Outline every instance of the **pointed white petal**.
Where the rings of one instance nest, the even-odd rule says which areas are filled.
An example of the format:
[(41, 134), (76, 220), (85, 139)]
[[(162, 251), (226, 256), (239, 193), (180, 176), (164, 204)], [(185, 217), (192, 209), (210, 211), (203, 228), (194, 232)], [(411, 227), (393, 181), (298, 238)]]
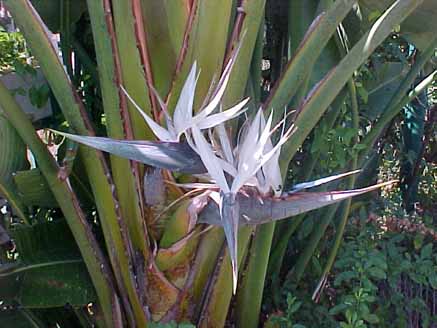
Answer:
[(119, 86), (125, 94), (129, 100), (139, 112), (145, 120), (157, 138), (162, 141), (177, 141), (176, 136), (171, 134), (169, 131), (162, 127), (146, 114), (126, 91), (123, 86)]
[(232, 147), (227, 133), (225, 127), (223, 123), (217, 125), (216, 130), (219, 137), (221, 147), (226, 161), (232, 164), (234, 163), (234, 159), (232, 151)]
[[(257, 174), (257, 178), (258, 176), (260, 185), (259, 187), (261, 192), (268, 192), (271, 188), (276, 196), (280, 195), (282, 191), (282, 177), (279, 164), (280, 147), (273, 156), (265, 164)], [(263, 153), (267, 153), (274, 148), (269, 135), (264, 147)], [(261, 120), (261, 129), (266, 130), (266, 123), (264, 118), (262, 115)], [(284, 134), (284, 130), (285, 124), (283, 124), (283, 128), (281, 132), (281, 138)], [(271, 121), (270, 121), (268, 130), (270, 129)], [(272, 117), (272, 115), (269, 116)]]
[(210, 175), (224, 192), (230, 192), (229, 187), (225, 177), (224, 173), (217, 156), (214, 153), (211, 147), (206, 140), (197, 126), (193, 126), (192, 129), (193, 138), (197, 148), (196, 152), (198, 153), (201, 158), (203, 163), (207, 169), (207, 170)]
[(260, 109), (254, 119), (249, 128), (248, 132), (238, 150), (238, 162), (237, 169), (238, 173), (233, 182), (231, 188), (231, 192), (237, 192), (246, 182), (250, 178), (255, 175), (256, 171), (254, 169), (259, 161), (257, 158), (261, 156), (262, 154), (257, 148), (260, 135), (260, 124), (261, 120), (262, 110)]
[(177, 134), (175, 130), (172, 118), (171, 118), (166, 105), (155, 88), (153, 86), (149, 86), (150, 89), (158, 101), (159, 104), (164, 114), (166, 121), (168, 131), (174, 135), (178, 135)]
[(271, 133), (270, 134), (271, 124), (272, 126), (273, 111), (271, 111), (268, 120), (266, 124), (262, 124), (265, 120), (264, 115), (261, 115), (261, 127), (262, 132), (260, 138), (259, 137), (259, 142), (263, 147), (263, 151), (269, 140), (271, 145), (270, 137)]
[(212, 113), (216, 109), (220, 102), (223, 96), (227, 86), (230, 76), (231, 71), (237, 55), (239, 51), (239, 47), (238, 47), (228, 62), (226, 66), (218, 83), (217, 88), (215, 92), (213, 97), (207, 106), (199, 113), (200, 117), (205, 117)]
[(249, 108), (243, 108), (246, 103), (247, 103), (248, 99), (244, 100), (235, 106), (225, 111), (202, 118), (196, 115), (193, 120), (196, 125), (201, 129), (205, 129), (210, 128), (234, 118), (245, 112)]
[(286, 193), (292, 193), (300, 191), (306, 189), (311, 188), (334, 181), (335, 180), (343, 178), (347, 176), (359, 173), (362, 170), (355, 170), (353, 171), (352, 171), (340, 174), (322, 178), (314, 181), (301, 183), (297, 184), (293, 186), (292, 190), (291, 190)]
[(249, 158), (258, 141), (259, 137), (260, 127), (260, 118), (262, 114), (261, 108), (256, 115), (249, 128), (246, 135), (241, 143), (238, 147), (239, 151), (238, 152), (239, 156), (238, 160), (239, 164), (243, 162), (241, 159)]
[(266, 180), (267, 185), (272, 188), (275, 195), (278, 196), (280, 195), (282, 191), (283, 181), (281, 172), (279, 164), (280, 149), (278, 149), (272, 156), (270, 160), (267, 161), (262, 168), (265, 174)]
[(217, 157), (217, 159), (219, 162), (224, 171), (230, 175), (234, 177), (237, 175), (237, 169), (231, 164), (225, 160), (221, 159), (222, 158)]
[(266, 153), (259, 156), (259, 149), (257, 144), (255, 146), (252, 157), (249, 155), (242, 159), (241, 163), (239, 162), (238, 168), (238, 172), (237, 176), (234, 180), (231, 189), (232, 193), (238, 191), (245, 183), (248, 179), (256, 174), (258, 170), (268, 162), (275, 154), (280, 148), (289, 138), (294, 130), (292, 126), (286, 133), (273, 148), (273, 149)]
[(195, 61), (185, 82), (178, 100), (174, 113), (174, 125), (178, 134), (178, 135), (184, 132), (188, 128), (191, 123), (192, 118), (193, 106), (197, 81), (197, 65)]

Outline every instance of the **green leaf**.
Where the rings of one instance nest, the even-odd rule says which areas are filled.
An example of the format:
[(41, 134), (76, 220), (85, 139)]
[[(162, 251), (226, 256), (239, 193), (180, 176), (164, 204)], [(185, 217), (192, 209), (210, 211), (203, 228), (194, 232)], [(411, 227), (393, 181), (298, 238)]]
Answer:
[[(61, 16), (61, 8), (63, 5), (63, 1), (59, 0), (32, 0), (32, 4), (33, 4), (44, 21), (53, 33), (59, 32), (61, 27), (61, 20), (66, 18)], [(73, 2), (67, 2), (70, 7), (66, 10), (69, 14), (68, 21), (72, 24), (79, 20), (81, 16), (86, 10), (86, 0), (77, 0)]]
[(30, 87), (28, 91), (29, 94), (29, 98), (32, 105), (38, 108), (41, 108), (45, 106), (49, 98), (49, 94), (50, 90), (47, 84), (44, 84), (40, 86), (39, 87), (35, 86)]
[(433, 272), (428, 278), (429, 283), (433, 289), (437, 289), (437, 273), (435, 272)]
[(3, 327), (26, 328), (31, 328), (40, 327), (34, 323), (30, 317), (26, 315), (24, 311), (16, 310), (7, 310), (4, 309), (0, 310), (0, 321)]
[[(392, 95), (398, 88), (406, 73), (404, 64), (395, 62), (387, 62), (381, 63), (376, 61), (372, 64), (375, 66), (374, 73), (371, 78), (365, 80), (363, 88), (367, 88), (367, 102), (364, 98), (363, 100), (365, 104), (362, 106), (361, 111), (366, 118), (373, 120), (381, 114), (389, 102)], [(361, 88), (358, 88), (359, 93)]]
[(11, 182), (12, 178), (12, 174), (19, 170), (26, 169), (29, 165), (26, 156), (27, 147), (26, 146), (14, 128), (0, 111), (0, 177), (4, 179), (5, 182)]
[(377, 279), (383, 280), (381, 279), (386, 279), (387, 276), (386, 275), (385, 271), (377, 267), (371, 267), (369, 270), (369, 274), (373, 277)]
[(334, 281), (334, 286), (340, 286), (342, 282), (346, 282), (347, 283), (354, 279), (358, 277), (358, 273), (354, 271), (344, 271), (346, 272), (341, 272), (341, 273), (337, 275)]
[(75, 306), (82, 306), (96, 300), (96, 295), (85, 265), (81, 257), (78, 249), (65, 221), (60, 221), (43, 223), (29, 227), (18, 227), (11, 230), (10, 234), (16, 245), (19, 256), (17, 266), (8, 266), (0, 265), (0, 298), (6, 305), (18, 302), (22, 307), (35, 308), (59, 307), (68, 304)]
[(294, 122), (297, 127), (297, 131), (284, 146), (281, 156), (281, 169), (284, 173), (291, 160), (315, 126), (321, 117), (335, 98), (340, 92), (354, 72), (374, 51), (386, 38), (392, 31), (393, 26), (403, 21), (413, 10), (417, 8), (422, 1), (405, 0), (396, 2), (392, 6), (374, 25), (374, 28), (368, 32), (354, 46), (335, 68), (334, 68), (313, 88), (305, 99), (298, 108), (298, 114)]
[(299, 231), (298, 236), (299, 240), (305, 240), (311, 233), (314, 227), (314, 218), (310, 217), (303, 222)]
[[(405, 37), (417, 47), (422, 50), (427, 46), (430, 39), (434, 34), (433, 31), (435, 31), (437, 27), (437, 2), (433, 0), (425, 0), (401, 25), (400, 32)], [(391, 0), (360, 0), (361, 14), (369, 20), (375, 16), (375, 12), (379, 11), (381, 12), (394, 2)]]
[(421, 249), (421, 251), (420, 256), (421, 260), (428, 259), (431, 257), (433, 249), (433, 245), (434, 244), (430, 243), (426, 245)]
[(27, 206), (36, 206), (48, 208), (55, 208), (59, 207), (51, 190), (41, 172), (38, 168), (30, 170), (16, 172), (13, 178), (19, 194), (23, 203)]

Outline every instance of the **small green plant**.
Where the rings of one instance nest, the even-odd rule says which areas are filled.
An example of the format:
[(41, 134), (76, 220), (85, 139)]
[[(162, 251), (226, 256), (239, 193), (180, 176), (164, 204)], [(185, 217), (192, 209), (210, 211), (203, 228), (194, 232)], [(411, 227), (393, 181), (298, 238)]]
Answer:
[(376, 300), (378, 289), (376, 285), (377, 281), (386, 279), (387, 275), (387, 259), (384, 253), (375, 248), (375, 241), (368, 237), (368, 231), (365, 231), (354, 240), (350, 240), (346, 243), (341, 257), (336, 263), (335, 268), (340, 270), (334, 281), (334, 286), (342, 291), (339, 303), (330, 310), (331, 315), (342, 315), (344, 320), (341, 323), (341, 327), (350, 328), (367, 327), (367, 324), (375, 324), (379, 321), (376, 315), (372, 310), (372, 305)]
[(307, 326), (297, 323), (293, 323), (295, 322), (295, 318), (303, 302), (297, 300), (297, 298), (290, 293), (287, 293), (286, 304), (287, 302), (287, 308), (283, 316), (275, 315), (271, 317), (271, 323), (277, 325), (281, 328), (304, 328)]

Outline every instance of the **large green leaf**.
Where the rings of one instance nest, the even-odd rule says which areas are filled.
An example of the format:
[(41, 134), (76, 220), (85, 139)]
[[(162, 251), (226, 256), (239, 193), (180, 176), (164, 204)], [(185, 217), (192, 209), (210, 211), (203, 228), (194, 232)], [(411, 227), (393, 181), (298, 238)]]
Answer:
[(5, 181), (10, 182), (12, 178), (12, 174), (17, 171), (25, 169), (29, 166), (26, 157), (26, 146), (14, 128), (2, 114), (0, 109), (0, 177), (3, 177)]
[[(429, 41), (435, 33), (437, 29), (437, 1), (433, 0), (425, 0), (401, 25), (401, 32), (406, 38), (420, 49), (424, 49), (429, 43)], [(382, 12), (394, 2), (391, 0), (359, 0), (364, 18), (368, 22), (371, 17), (379, 12)]]
[(75, 306), (81, 306), (96, 300), (95, 292), (84, 263), (77, 247), (65, 221), (48, 222), (29, 227), (18, 227), (10, 231), (11, 236), (16, 244), (19, 255), (18, 261), (0, 265), (0, 299), (5, 305), (19, 303), (22, 307), (35, 308), (60, 307), (69, 304)]
[(399, 62), (386, 62), (382, 63), (378, 62), (374, 62), (375, 68), (374, 73), (371, 78), (365, 80), (363, 86), (367, 93), (368, 97), (367, 102), (361, 105), (361, 110), (368, 119), (373, 120), (381, 114), (388, 104), (392, 95), (396, 92), (406, 74), (405, 65)]
[[(61, 25), (62, 16), (61, 15), (61, 8), (65, 5), (63, 0), (30, 0), (46, 24), (53, 33), (59, 32)], [(78, 21), (83, 13), (86, 11), (86, 4), (85, 0), (77, 0), (73, 1), (64, 1), (69, 7), (67, 10), (69, 14), (68, 19), (72, 25)]]
[(18, 195), (16, 188), (12, 181), (13, 175), (16, 171), (26, 169), (29, 165), (26, 156), (27, 147), (26, 146), (14, 128), (2, 114), (0, 108), (0, 196), (5, 197), (16, 214), (25, 222), (27, 221), (26, 211)]
[(40, 170), (37, 168), (32, 170), (20, 171), (16, 172), (14, 176), (14, 181), (21, 199), (24, 204), (28, 206), (36, 206), (49, 208), (58, 207), (56, 200)]
[(40, 327), (28, 316), (27, 316), (25, 312), (20, 310), (13, 310), (7, 309), (9, 310), (0, 310), (0, 321), (2, 325), (2, 327), (27, 328), (35, 328)]

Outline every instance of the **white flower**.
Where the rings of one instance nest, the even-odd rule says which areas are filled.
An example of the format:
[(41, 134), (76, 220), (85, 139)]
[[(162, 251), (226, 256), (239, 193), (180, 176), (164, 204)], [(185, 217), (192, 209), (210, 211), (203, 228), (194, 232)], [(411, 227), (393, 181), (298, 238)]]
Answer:
[(232, 58), (227, 65), (221, 77), (209, 103), (202, 108), (199, 113), (193, 116), (193, 106), (196, 87), (198, 77), (196, 61), (193, 65), (187, 79), (184, 84), (179, 98), (175, 108), (173, 120), (169, 115), (165, 105), (157, 93), (153, 90), (166, 116), (167, 128), (162, 127), (157, 123), (142, 110), (122, 86), (120, 86), (122, 90), (140, 113), (143, 117), (158, 139), (162, 141), (178, 142), (181, 136), (195, 125), (200, 129), (206, 129), (214, 127), (243, 113), (248, 108), (244, 108), (249, 99), (247, 98), (229, 109), (215, 114), (212, 114), (219, 104), (224, 94), (228, 81), (234, 58)]
[[(206, 139), (197, 125), (192, 126), (192, 134), (194, 143), (192, 147), (198, 153), (210, 176), (220, 188), (220, 197), (218, 202), (232, 265), (234, 294), (236, 289), (238, 273), (237, 258), (237, 239), (239, 216), (239, 206), (235, 196), (245, 184), (255, 179), (257, 186), (262, 186), (269, 189), (273, 187), (275, 192), (280, 191), (282, 181), (279, 166), (279, 154), (281, 146), (287, 141), (293, 130), (293, 126), (284, 133), (274, 147), (271, 141), (272, 112), (266, 123), (264, 119), (262, 109), (260, 109), (253, 120), (243, 141), (237, 148), (235, 159), (230, 148), (230, 142), (222, 125), (217, 127), (220, 142), (224, 158), (218, 157), (212, 146)], [(226, 169), (223, 163), (234, 166), (236, 171), (231, 186), (227, 181), (225, 173)], [(262, 168), (262, 182), (256, 175)]]

